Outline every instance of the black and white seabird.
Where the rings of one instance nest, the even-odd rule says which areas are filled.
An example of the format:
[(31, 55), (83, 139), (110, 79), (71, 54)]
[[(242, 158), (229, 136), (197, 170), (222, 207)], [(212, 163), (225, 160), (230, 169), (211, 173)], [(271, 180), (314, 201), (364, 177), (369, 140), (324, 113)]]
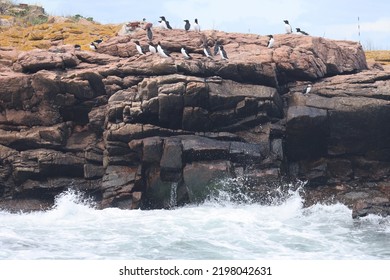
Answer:
[(272, 48), (274, 44), (274, 40), (273, 35), (268, 35), (269, 39), (267, 45), (268, 48)]
[(184, 20), (185, 24), (184, 29), (187, 31), (189, 31), (191, 26), (190, 22), (188, 21), (190, 20)]
[(293, 33), (292, 32), (292, 28), (291, 25), (290, 25), (288, 20), (284, 20), (286, 33), (289, 34)]
[(214, 55), (215, 57), (218, 53), (220, 49), (219, 48), (220, 44), (221, 45), (219, 41), (216, 41), (214, 47)]
[(308, 33), (304, 31), (299, 28), (296, 28), (296, 33), (302, 35), (307, 35), (305, 36), (310, 35)]
[(159, 20), (160, 26), (161, 27), (164, 29), (168, 29), (167, 21), (166, 20), (165, 16), (160, 16), (160, 20), (161, 18), (160, 22)]
[(136, 48), (139, 54), (144, 55), (145, 54), (138, 40), (134, 41), (135, 45), (136, 43)]
[(204, 42), (203, 47), (203, 51), (206, 57), (212, 59), (213, 59), (212, 54), (208, 45), (207, 46), (207, 42)]
[(79, 44), (75, 44), (74, 47), (74, 49), (78, 51), (81, 50), (81, 46)]
[(192, 59), (192, 57), (185, 48), (186, 47), (182, 47), (181, 50), (181, 52), (184, 58), (187, 59)]
[(92, 41), (96, 44), (99, 44), (103, 42), (103, 39), (99, 39)]
[(170, 56), (169, 52), (163, 49), (160, 43), (161, 42), (158, 42), (157, 49), (158, 54), (162, 57), (165, 58), (171, 57)]
[(155, 45), (151, 42), (149, 42), (148, 45), (149, 51), (154, 54), (158, 53), (157, 52)]
[(223, 60), (227, 60), (228, 58), (225, 50), (223, 46), (224, 45), (220, 45), (219, 47), (219, 51), (220, 55)]
[(93, 42), (91, 42), (90, 45), (90, 49), (94, 51), (98, 50), (97, 49), (97, 47), (95, 43)]
[(310, 83), (303, 89), (302, 93), (305, 94), (306, 94), (310, 93), (312, 86)]
[(147, 30), (147, 37), (149, 41), (152, 41), (153, 39), (153, 33), (151, 29), (151, 27), (147, 27), (146, 32)]
[(194, 22), (194, 27), (193, 27), (196, 32), (200, 32), (200, 26), (198, 22), (198, 21), (197, 17), (194, 21), (195, 23)]

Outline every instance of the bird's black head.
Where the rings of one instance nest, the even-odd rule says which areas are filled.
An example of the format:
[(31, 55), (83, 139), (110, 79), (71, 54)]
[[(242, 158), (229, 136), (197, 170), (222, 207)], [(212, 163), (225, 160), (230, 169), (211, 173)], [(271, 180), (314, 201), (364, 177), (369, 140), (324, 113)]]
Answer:
[(195, 18), (195, 23), (199, 24), (198, 23), (198, 20), (199, 19)]
[(137, 40), (135, 40), (134, 43), (138, 45), (139, 45), (139, 41)]
[(222, 51), (224, 49), (223, 45), (219, 45), (219, 47)]
[(185, 19), (187, 20), (184, 20), (184, 22), (189, 23), (189, 20)]
[(288, 20), (284, 20), (284, 23), (289, 24), (289, 21)]
[(268, 35), (269, 38), (273, 38), (273, 35)]
[(301, 31), (300, 28), (296, 28), (296, 31), (299, 32)]
[(160, 16), (160, 19), (164, 21), (166, 20), (165, 17), (166, 16)]

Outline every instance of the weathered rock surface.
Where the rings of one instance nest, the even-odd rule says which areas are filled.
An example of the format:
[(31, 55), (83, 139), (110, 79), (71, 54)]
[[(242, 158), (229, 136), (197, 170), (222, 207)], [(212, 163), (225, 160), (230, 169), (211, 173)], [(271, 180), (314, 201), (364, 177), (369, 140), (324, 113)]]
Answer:
[[(225, 179), (240, 178), (241, 188), (259, 202), (267, 202), (281, 183), (291, 180), (306, 180), (305, 193), (307, 205), (333, 197), (351, 206), (355, 217), (373, 213), (389, 215), (390, 128), (387, 124), (390, 117), (390, 71), (368, 70), (363, 50), (358, 43), (295, 35), (275, 35), (275, 46), (271, 50), (266, 47), (267, 36), (236, 34), (212, 31), (197, 33), (178, 30), (169, 31), (155, 30), (155, 39), (171, 52), (171, 58), (165, 59), (153, 54), (138, 55), (133, 40), (139, 40), (146, 46), (145, 30), (139, 30), (128, 36), (114, 37), (100, 44), (97, 52), (77, 51), (68, 46), (18, 53), (0, 51), (0, 208), (31, 210), (50, 205), (56, 195), (69, 187), (79, 189), (94, 197), (101, 207), (141, 208), (165, 208), (202, 201), (218, 188)], [(227, 61), (218, 58), (208, 59), (202, 55), (201, 43), (205, 40), (211, 45), (218, 41), (224, 45), (229, 57)], [(181, 57), (180, 48), (184, 43), (194, 58), (187, 61)], [(312, 93), (301, 95), (302, 87), (309, 81), (313, 83)]]

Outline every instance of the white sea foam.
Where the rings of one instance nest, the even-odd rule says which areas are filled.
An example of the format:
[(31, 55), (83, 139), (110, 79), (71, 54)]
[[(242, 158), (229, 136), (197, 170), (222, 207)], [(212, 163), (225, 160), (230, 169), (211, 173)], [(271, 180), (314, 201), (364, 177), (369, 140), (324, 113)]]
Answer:
[(122, 210), (114, 208), (98, 210), (78, 193), (70, 191), (59, 196), (53, 209), (47, 211), (19, 214), (0, 212), (0, 259), (390, 259), (390, 251), (388, 243), (390, 235), (390, 219), (371, 215), (355, 221), (351, 217), (351, 210), (342, 204), (326, 205), (318, 204), (308, 208), (303, 208), (303, 201), (298, 191), (290, 193), (274, 205), (263, 205), (256, 203), (240, 203), (229, 199), (225, 192), (217, 200), (215, 197), (200, 205), (191, 205), (171, 210)]

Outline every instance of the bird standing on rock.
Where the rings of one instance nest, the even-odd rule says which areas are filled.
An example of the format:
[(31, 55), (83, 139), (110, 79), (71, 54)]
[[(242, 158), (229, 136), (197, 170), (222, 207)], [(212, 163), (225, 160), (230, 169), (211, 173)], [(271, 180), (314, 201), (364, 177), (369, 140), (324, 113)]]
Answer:
[(103, 42), (103, 39), (96, 39), (98, 40), (94, 40), (93, 43), (97, 44), (97, 45)]
[(160, 27), (164, 29), (168, 29), (167, 21), (166, 20), (165, 16), (160, 16), (160, 19), (162, 20), (159, 21), (160, 25)]
[(310, 93), (310, 92), (312, 88), (312, 84), (309, 83), (303, 90), (302, 92), (303, 94), (307, 94)]
[(181, 50), (181, 52), (184, 58), (187, 59), (192, 59), (192, 58), (191, 56), (185, 48), (186, 47), (182, 47)]
[(167, 28), (172, 30), (172, 28), (169, 22), (170, 21), (166, 21)]
[(134, 41), (134, 42), (136, 45), (136, 50), (137, 50), (139, 54), (144, 55), (145, 54), (138, 40)]
[(272, 48), (274, 44), (274, 40), (273, 35), (268, 35), (269, 39), (267, 45), (268, 48)]
[(215, 57), (218, 53), (220, 49), (219, 48), (220, 44), (221, 45), (219, 41), (218, 40), (215, 42), (214, 49), (214, 55)]
[(223, 46), (224, 45), (220, 45), (219, 47), (219, 51), (220, 55), (223, 60), (227, 60), (228, 58), (225, 50)]
[(308, 33), (304, 31), (299, 28), (296, 28), (296, 33), (300, 35), (303, 35), (308, 36), (309, 34)]
[(203, 45), (203, 51), (207, 58), (213, 59), (210, 49), (207, 44), (207, 42), (204, 42)]
[(194, 25), (194, 29), (196, 32), (200, 32), (200, 26), (198, 22), (198, 21), (197, 17), (194, 21), (195, 22)]
[(288, 20), (284, 20), (285, 26), (286, 34), (290, 34), (292, 33), (292, 29), (291, 25), (290, 25)]
[(152, 41), (153, 39), (153, 33), (151, 29), (151, 27), (147, 27), (146, 32), (147, 30), (147, 37), (149, 41)]
[(158, 42), (157, 49), (158, 54), (162, 57), (165, 58), (171, 57), (170, 56), (169, 52), (163, 49), (160, 42)]
[(155, 45), (151, 42), (148, 43), (148, 48), (151, 53), (156, 54), (157, 52)]
[(184, 20), (185, 24), (184, 29), (187, 31), (189, 31), (191, 27), (191, 25), (189, 21), (190, 20)]
[(94, 51), (98, 50), (97, 49), (97, 47), (95, 43), (93, 42), (91, 42), (90, 45), (90, 49)]

